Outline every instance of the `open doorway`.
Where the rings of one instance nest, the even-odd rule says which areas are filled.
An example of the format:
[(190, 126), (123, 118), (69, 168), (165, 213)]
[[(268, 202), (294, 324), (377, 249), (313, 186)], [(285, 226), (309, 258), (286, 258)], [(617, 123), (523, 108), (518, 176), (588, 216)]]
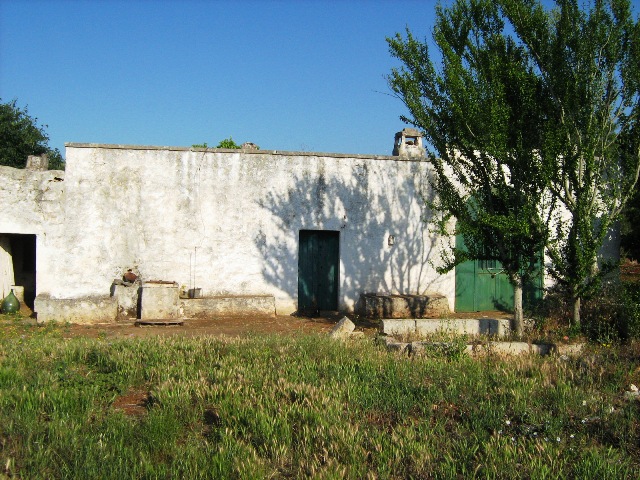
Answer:
[(7, 295), (13, 285), (22, 286), (24, 289), (24, 302), (29, 308), (33, 310), (36, 293), (36, 235), (30, 234), (0, 234), (0, 288), (3, 298)]

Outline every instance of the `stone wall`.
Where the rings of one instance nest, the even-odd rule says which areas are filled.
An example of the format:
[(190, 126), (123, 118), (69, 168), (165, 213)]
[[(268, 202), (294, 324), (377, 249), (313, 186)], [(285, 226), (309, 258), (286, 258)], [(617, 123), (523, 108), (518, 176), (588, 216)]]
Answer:
[[(65, 194), (57, 214), (64, 219), (64, 228), (50, 231), (56, 257), (38, 265), (38, 294), (50, 304), (53, 299), (86, 299), (108, 296), (112, 281), (131, 268), (144, 280), (171, 280), (182, 286), (202, 288), (202, 295), (274, 295), (277, 314), (289, 314), (297, 310), (298, 237), (300, 229), (340, 231), (339, 309), (351, 312), (362, 292), (407, 293), (439, 292), (447, 296), (453, 308), (454, 274), (440, 276), (427, 261), (436, 258), (437, 243), (422, 221), (428, 215), (419, 196), (428, 192), (426, 179), (429, 169), (427, 162), (402, 160), (397, 157), (262, 151), (223, 150), (81, 144), (67, 144)], [(393, 245), (389, 245), (389, 235), (394, 237)]]

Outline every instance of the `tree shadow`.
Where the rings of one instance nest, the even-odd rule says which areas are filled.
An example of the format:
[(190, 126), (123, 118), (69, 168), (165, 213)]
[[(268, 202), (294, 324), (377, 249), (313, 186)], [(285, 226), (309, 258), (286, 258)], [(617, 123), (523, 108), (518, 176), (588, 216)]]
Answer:
[(355, 310), (361, 293), (406, 294), (418, 294), (443, 289), (451, 296), (453, 282), (452, 277), (438, 275), (430, 261), (438, 257), (438, 238), (427, 228), (431, 213), (425, 204), (430, 191), (424, 168), (413, 165), (409, 168), (383, 169), (371, 167), (363, 159), (346, 178), (334, 173), (330, 176), (322, 172), (305, 172), (294, 177), (293, 185), (284, 192), (269, 191), (257, 204), (267, 215), (255, 242), (256, 246), (263, 258), (263, 278), (283, 292), (282, 297), (293, 299), (295, 310), (298, 294), (298, 239), (300, 230), (328, 230), (340, 232), (340, 248), (339, 309), (345, 311)]

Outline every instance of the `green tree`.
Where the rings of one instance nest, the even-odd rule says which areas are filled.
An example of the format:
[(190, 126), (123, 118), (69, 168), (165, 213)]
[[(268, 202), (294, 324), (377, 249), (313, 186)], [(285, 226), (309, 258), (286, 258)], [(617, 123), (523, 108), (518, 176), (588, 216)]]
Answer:
[(551, 272), (567, 289), (573, 301), (573, 324), (580, 325), (580, 299), (592, 294), (604, 272), (598, 266), (598, 253), (605, 239), (634, 190), (640, 169), (639, 93), (640, 89), (640, 26), (632, 11), (629, 0), (595, 0), (585, 3), (581, 9), (576, 0), (556, 0), (556, 8), (546, 11), (537, 0), (501, 0), (504, 11), (519, 39), (534, 59), (537, 72), (544, 84), (548, 97), (543, 133), (544, 139), (540, 152), (543, 158), (558, 163), (551, 179), (550, 190), (570, 215), (558, 221), (556, 240), (549, 249), (554, 265)]
[(626, 256), (631, 259), (636, 261), (640, 260), (640, 190), (637, 183), (633, 197), (627, 203), (622, 213), (621, 230), (621, 248)]
[(391, 54), (401, 60), (403, 67), (393, 70), (389, 78), (390, 87), (408, 108), (410, 115), (401, 119), (423, 130), (428, 144), (428, 156), (435, 170), (431, 183), (437, 198), (428, 206), (435, 212), (433, 225), (439, 234), (451, 234), (451, 220), (455, 218), (455, 233), (463, 236), (466, 248), (452, 247), (443, 255), (443, 272), (466, 260), (499, 260), (514, 289), (515, 328), (519, 335), (523, 330), (522, 286), (538, 272), (540, 256), (549, 238), (549, 213), (553, 211), (552, 202), (545, 193), (548, 181), (548, 167), (537, 152), (541, 142), (543, 89), (527, 51), (506, 34), (501, 13), (492, 0), (458, 0), (450, 8), (436, 7), (437, 18), (433, 36), (442, 58), (439, 68), (433, 63), (427, 43), (419, 41), (407, 30), (406, 40), (399, 34), (388, 40)]
[(30, 116), (26, 107), (22, 109), (16, 106), (17, 100), (5, 103), (0, 98), (0, 165), (4, 165), (19, 168), (24, 168), (29, 155), (49, 154), (49, 169), (64, 169), (64, 161), (58, 149), (52, 149), (48, 146), (49, 138), (45, 130), (46, 126), (39, 126), (36, 119)]
[(234, 142), (231, 136), (227, 139), (222, 139), (216, 147), (216, 148), (235, 149), (240, 149), (241, 147)]

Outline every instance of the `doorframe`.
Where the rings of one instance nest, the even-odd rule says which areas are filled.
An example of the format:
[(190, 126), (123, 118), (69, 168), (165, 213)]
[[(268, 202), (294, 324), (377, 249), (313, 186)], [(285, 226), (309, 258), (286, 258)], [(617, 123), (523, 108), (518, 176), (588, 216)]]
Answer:
[[(340, 263), (341, 253), (340, 230), (308, 229), (300, 229), (298, 232), (298, 284), (297, 296), (298, 312), (300, 314), (305, 312), (316, 316), (320, 311), (338, 311), (340, 303), (339, 301), (340, 295)], [(303, 275), (301, 275), (301, 270), (303, 266), (302, 246), (303, 238), (311, 238), (315, 236), (318, 239), (331, 237), (335, 239), (337, 246), (335, 250), (335, 258), (331, 259), (335, 262), (334, 266), (335, 270), (332, 281), (335, 291), (331, 293), (331, 306), (335, 306), (335, 309), (331, 308), (322, 308), (319, 305), (301, 306), (302, 291), (303, 285)], [(313, 290), (317, 285), (313, 284), (310, 288)], [(317, 267), (318, 263), (314, 263), (313, 269)], [(318, 292), (310, 292), (313, 295)], [(316, 275), (312, 271), (312, 276)]]

